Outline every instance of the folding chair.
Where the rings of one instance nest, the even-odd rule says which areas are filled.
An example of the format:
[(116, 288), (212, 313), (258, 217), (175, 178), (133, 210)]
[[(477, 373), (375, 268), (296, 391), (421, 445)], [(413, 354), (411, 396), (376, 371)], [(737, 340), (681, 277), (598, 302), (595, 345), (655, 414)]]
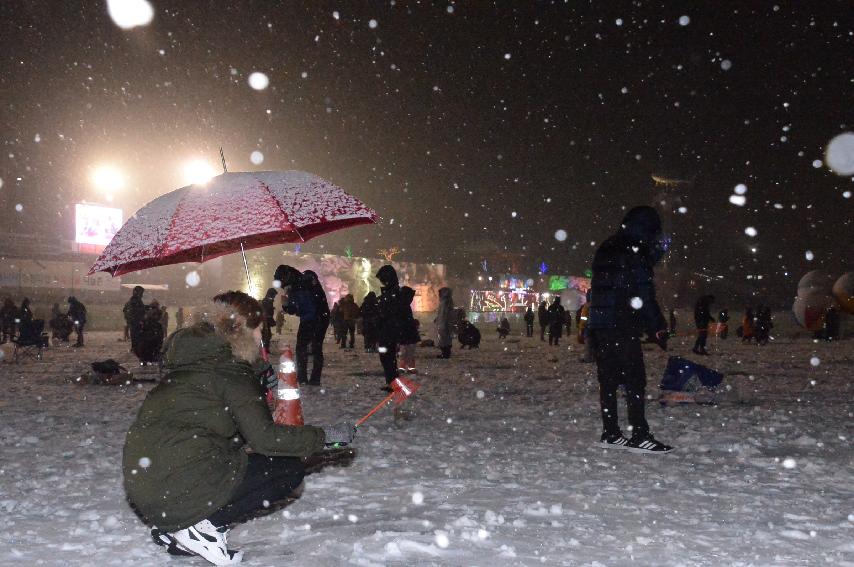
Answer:
[(43, 332), (45, 324), (44, 320), (37, 319), (28, 324), (23, 324), (19, 327), (20, 332), (18, 337), (11, 340), (14, 344), (13, 359), (16, 363), (25, 358), (30, 358), (36, 360), (41, 360), (43, 351), (49, 344), (49, 339), (47, 334)]

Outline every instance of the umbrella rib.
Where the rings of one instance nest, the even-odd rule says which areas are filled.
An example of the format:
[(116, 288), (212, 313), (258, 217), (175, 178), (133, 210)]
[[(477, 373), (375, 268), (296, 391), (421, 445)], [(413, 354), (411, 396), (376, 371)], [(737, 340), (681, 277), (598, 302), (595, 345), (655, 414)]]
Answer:
[(293, 229), (302, 242), (305, 243), (306, 241), (300, 233), (296, 225), (291, 222), (289, 216), (281, 205), (276, 197), (271, 190), (268, 185), (256, 177), (260, 185), (265, 189), (276, 204), (286, 221)]

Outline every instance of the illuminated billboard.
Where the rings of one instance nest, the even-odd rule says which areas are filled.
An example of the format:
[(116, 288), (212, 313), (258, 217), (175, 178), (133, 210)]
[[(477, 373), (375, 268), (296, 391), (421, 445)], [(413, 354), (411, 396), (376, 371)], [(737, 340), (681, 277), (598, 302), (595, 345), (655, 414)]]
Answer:
[(123, 219), (121, 209), (89, 204), (77, 203), (75, 207), (75, 242), (79, 244), (88, 244), (106, 246), (121, 227)]

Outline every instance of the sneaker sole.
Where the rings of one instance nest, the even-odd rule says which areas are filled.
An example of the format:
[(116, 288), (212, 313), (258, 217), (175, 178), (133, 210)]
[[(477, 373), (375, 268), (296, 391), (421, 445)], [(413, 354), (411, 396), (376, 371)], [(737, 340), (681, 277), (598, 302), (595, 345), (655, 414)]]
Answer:
[(637, 448), (633, 447), (627, 447), (628, 451), (633, 453), (642, 454), (665, 454), (673, 452), (674, 450), (673, 448), (666, 450), (657, 451), (653, 450)]
[(599, 446), (606, 449), (610, 449), (625, 450), (630, 448), (625, 444), (619, 445), (600, 441), (596, 444)]

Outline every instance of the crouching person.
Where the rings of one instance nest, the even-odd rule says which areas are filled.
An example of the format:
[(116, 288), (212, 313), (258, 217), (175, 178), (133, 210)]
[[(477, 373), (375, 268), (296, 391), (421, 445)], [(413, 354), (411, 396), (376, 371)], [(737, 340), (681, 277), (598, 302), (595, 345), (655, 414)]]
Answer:
[(165, 349), (164, 361), (167, 372), (162, 382), (149, 393), (128, 432), (123, 455), (124, 486), (131, 505), (152, 529), (152, 537), (172, 554), (198, 555), (219, 566), (241, 562), (242, 553), (227, 548), (227, 531), (232, 524), (262, 513), (290, 496), (301, 483), (305, 473), (301, 457), (308, 456), (330, 445), (350, 444), (356, 431), (349, 423), (330, 427), (275, 425), (265, 401), (265, 391), (258, 376), (262, 310), (258, 301), (241, 292), (226, 292), (192, 316), (191, 324), (171, 335)]

